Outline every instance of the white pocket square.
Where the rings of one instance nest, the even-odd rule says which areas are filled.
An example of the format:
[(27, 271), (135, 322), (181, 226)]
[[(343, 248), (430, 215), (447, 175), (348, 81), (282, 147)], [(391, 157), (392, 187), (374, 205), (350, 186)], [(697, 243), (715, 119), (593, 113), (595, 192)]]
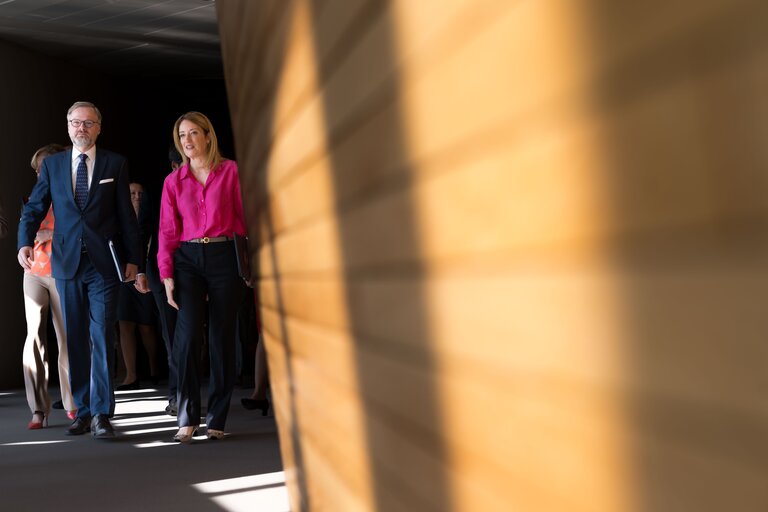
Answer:
[(104, 179), (99, 181), (99, 184), (103, 184), (113, 182), (114, 180), (114, 178), (107, 178), (109, 179)]

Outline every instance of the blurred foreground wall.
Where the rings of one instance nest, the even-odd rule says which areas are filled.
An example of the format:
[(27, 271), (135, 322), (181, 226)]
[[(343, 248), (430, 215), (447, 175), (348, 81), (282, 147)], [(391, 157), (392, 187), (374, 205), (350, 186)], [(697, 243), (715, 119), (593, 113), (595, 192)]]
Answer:
[(231, 111), (246, 204), (283, 453), (295, 511), (768, 511), (768, 238), (768, 2), (729, 0), (670, 2), (515, 0), (221, 0), (217, 2)]

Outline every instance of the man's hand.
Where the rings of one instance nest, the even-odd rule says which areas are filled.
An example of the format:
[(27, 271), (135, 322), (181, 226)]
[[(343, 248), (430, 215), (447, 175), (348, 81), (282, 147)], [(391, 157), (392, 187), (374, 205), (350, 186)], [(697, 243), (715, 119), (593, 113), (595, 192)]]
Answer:
[(174, 288), (174, 278), (167, 278), (163, 280), (165, 288), (168, 304), (175, 308), (177, 310), (179, 310), (179, 306), (175, 301), (173, 296)]
[(138, 267), (136, 264), (128, 263), (127, 265), (126, 263), (125, 278), (126, 282), (134, 281), (136, 278)]
[(145, 294), (149, 292), (150, 290), (149, 284), (145, 274), (141, 273), (136, 275), (136, 280), (134, 284), (135, 287), (140, 293)]
[(25, 270), (30, 270), (34, 262), (34, 254), (33, 247), (29, 246), (23, 246), (19, 251), (17, 257), (19, 263), (21, 267)]

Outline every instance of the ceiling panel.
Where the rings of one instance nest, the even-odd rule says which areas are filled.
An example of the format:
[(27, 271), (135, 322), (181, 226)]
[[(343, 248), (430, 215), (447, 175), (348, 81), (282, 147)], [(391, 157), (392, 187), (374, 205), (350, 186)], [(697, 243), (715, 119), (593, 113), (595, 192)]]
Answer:
[(147, 77), (222, 78), (222, 72), (215, 2), (206, 0), (10, 0), (0, 0), (0, 39), (38, 52), (114, 75), (139, 75)]

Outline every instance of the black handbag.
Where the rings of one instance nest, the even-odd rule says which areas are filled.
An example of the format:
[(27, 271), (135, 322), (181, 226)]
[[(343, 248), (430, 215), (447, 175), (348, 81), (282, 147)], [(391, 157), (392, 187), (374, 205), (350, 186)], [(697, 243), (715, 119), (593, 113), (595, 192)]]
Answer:
[(247, 282), (249, 282), (251, 278), (251, 274), (248, 247), (248, 238), (239, 235), (233, 232), (233, 237), (239, 276)]

